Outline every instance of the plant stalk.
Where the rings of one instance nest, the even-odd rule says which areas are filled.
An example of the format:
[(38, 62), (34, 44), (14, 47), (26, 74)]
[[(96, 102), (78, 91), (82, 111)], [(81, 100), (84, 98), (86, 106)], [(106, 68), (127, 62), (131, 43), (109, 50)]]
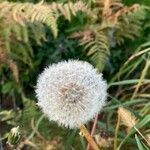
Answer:
[[(92, 138), (95, 132), (97, 122), (98, 118), (98, 114), (97, 114), (94, 120), (94, 121), (91, 132), (91, 133)], [(90, 144), (88, 143), (86, 150), (90, 150)]]
[(81, 125), (80, 128), (81, 133), (84, 135), (88, 142), (91, 146), (93, 149), (94, 150), (99, 150), (98, 146), (97, 145), (92, 137), (84, 125)]

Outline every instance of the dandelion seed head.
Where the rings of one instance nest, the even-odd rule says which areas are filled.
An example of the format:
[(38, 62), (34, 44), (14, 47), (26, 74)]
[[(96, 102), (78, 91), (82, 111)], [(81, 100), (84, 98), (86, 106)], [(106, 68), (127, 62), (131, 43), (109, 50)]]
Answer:
[(38, 101), (38, 105), (47, 116), (51, 120), (56, 121), (59, 125), (63, 125), (70, 128), (76, 128), (90, 120), (101, 110), (105, 103), (107, 95), (107, 83), (103, 80), (102, 75), (98, 73), (96, 69), (92, 65), (87, 62), (80, 61), (76, 60), (70, 60), (68, 61), (63, 61), (56, 64), (51, 65), (44, 70), (40, 75), (37, 82), (36, 90), (36, 94)]

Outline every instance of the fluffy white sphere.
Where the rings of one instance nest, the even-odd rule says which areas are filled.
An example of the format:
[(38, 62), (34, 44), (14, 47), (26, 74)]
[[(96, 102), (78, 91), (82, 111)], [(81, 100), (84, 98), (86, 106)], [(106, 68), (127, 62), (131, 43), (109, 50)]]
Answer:
[(70, 60), (68, 61), (64, 61), (57, 63), (59, 64), (54, 64), (45, 69), (40, 75), (37, 82), (36, 91), (37, 98), (38, 100), (38, 104), (41, 108), (44, 113), (48, 116), (49, 120), (56, 121), (59, 125), (63, 125), (67, 127), (72, 128), (78, 127), (83, 124), (90, 120), (101, 110), (105, 103), (107, 95), (107, 83), (103, 80), (102, 75), (98, 73), (96, 69), (94, 69), (92, 65), (87, 62), (80, 61), (76, 60)]

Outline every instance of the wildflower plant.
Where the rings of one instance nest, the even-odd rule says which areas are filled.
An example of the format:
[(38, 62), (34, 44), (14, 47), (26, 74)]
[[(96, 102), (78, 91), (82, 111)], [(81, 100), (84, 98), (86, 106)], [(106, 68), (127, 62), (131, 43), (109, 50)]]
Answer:
[(47, 116), (51, 120), (56, 121), (59, 125), (63, 125), (70, 128), (76, 128), (80, 127), (88, 121), (94, 118), (96, 114), (98, 114), (104, 105), (106, 101), (107, 93), (107, 85), (103, 78), (101, 73), (98, 73), (96, 69), (92, 65), (87, 62), (80, 61), (76, 60), (70, 60), (68, 61), (63, 61), (56, 64), (51, 65), (44, 70), (40, 75), (38, 79), (36, 89), (36, 93), (38, 101), (38, 105)]

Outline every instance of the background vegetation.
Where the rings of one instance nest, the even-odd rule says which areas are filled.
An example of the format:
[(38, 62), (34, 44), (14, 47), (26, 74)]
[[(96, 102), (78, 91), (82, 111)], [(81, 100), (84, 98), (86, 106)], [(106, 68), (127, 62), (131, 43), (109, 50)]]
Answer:
[[(47, 65), (58, 62), (62, 60), (73, 59), (85, 60), (93, 64), (103, 74), (109, 85), (109, 94), (107, 106), (103, 110), (98, 116), (97, 125), (94, 136), (99, 146), (103, 149), (117, 149), (134, 150), (132, 149), (148, 150), (150, 146), (150, 52), (150, 2), (147, 0), (140, 1), (136, 0), (87, 0), (76, 1), (58, 0), (54, 1), (50, 0), (46, 2), (33, 0), (9, 1), (0, 0), (0, 139), (0, 149), (9, 149), (7, 143), (10, 129), (19, 126), (19, 130), (21, 134), (17, 143), (13, 143), (15, 146), (11, 149), (29, 149), (52, 150), (50, 149), (82, 150), (86, 149), (86, 142), (83, 137), (79, 135), (79, 131), (66, 129), (57, 126), (54, 122), (50, 122), (44, 117), (39, 109), (36, 105), (36, 101), (34, 89), (38, 75), (43, 69)], [(90, 131), (92, 128), (93, 122), (86, 125)]]

